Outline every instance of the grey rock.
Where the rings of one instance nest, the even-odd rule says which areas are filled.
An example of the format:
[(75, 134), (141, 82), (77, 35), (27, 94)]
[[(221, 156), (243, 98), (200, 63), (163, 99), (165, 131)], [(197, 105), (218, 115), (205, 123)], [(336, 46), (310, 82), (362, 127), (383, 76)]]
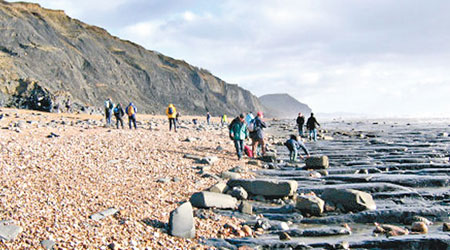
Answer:
[(297, 191), (298, 185), (296, 181), (281, 180), (271, 179), (237, 179), (233, 180), (230, 180), (226, 183), (231, 187), (239, 186), (243, 187), (248, 193), (255, 195), (261, 195), (269, 197), (281, 197), (292, 196)]
[(303, 213), (308, 213), (308, 214), (317, 216), (321, 215), (324, 211), (324, 207), (325, 203), (323, 200), (316, 196), (310, 195), (299, 195), (301, 196), (297, 196), (296, 203), (296, 208), (300, 210)]
[(192, 195), (190, 199), (192, 206), (199, 208), (212, 208), (231, 209), (235, 209), (237, 206), (237, 200), (233, 197), (229, 195), (211, 192), (197, 192)]
[(219, 158), (216, 156), (208, 156), (203, 158), (198, 162), (204, 164), (212, 165), (219, 161)]
[(229, 170), (229, 172), (240, 173), (245, 173), (247, 172), (247, 168), (246, 170), (245, 168), (240, 166), (237, 166)]
[(305, 159), (306, 167), (304, 168), (311, 169), (325, 169), (329, 167), (329, 161), (328, 156), (311, 156), (311, 157)]
[(0, 221), (0, 239), (7, 241), (12, 241), (23, 231), (22, 227), (15, 225), (13, 221), (11, 220), (4, 220)]
[(352, 189), (342, 189), (344, 190), (337, 189), (327, 189), (322, 193), (321, 198), (326, 201), (330, 201), (338, 205), (342, 205), (346, 211), (351, 211), (376, 210), (376, 205), (371, 195), (368, 193)]
[(242, 201), (239, 206), (239, 210), (240, 212), (245, 214), (252, 215), (253, 213), (253, 208), (252, 204), (246, 201)]
[(208, 189), (208, 191), (218, 193), (226, 193), (228, 191), (228, 187), (226, 183), (224, 182), (219, 182), (217, 183)]
[(52, 240), (44, 240), (40, 242), (41, 246), (45, 249), (47, 250), (51, 250), (53, 249), (55, 244), (56, 244), (56, 242)]
[(111, 216), (120, 211), (114, 208), (109, 208), (105, 210), (94, 214), (90, 216), (91, 219), (97, 221), (98, 221), (105, 218), (109, 216)]
[(185, 154), (183, 157), (183, 158), (190, 159), (194, 160), (199, 161), (203, 158), (200, 156), (189, 154)]
[(195, 238), (195, 227), (192, 206), (190, 202), (185, 202), (177, 208), (170, 213), (169, 224), (170, 235), (185, 238)]
[(221, 177), (224, 179), (237, 179), (241, 178), (241, 175), (238, 173), (227, 171), (223, 172), (222, 171)]
[(160, 183), (168, 183), (172, 180), (169, 178), (160, 178), (162, 179), (158, 179), (157, 182)]
[(246, 200), (248, 198), (248, 194), (244, 188), (240, 187), (233, 187), (230, 193), (230, 195), (238, 199), (239, 200)]

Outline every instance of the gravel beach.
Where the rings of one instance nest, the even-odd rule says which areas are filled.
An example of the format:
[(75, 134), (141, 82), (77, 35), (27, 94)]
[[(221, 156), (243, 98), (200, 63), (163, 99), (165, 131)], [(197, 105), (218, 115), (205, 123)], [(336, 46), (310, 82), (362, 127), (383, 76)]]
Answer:
[[(178, 133), (169, 132), (166, 117), (138, 115), (139, 130), (103, 128), (103, 116), (43, 113), (23, 110), (2, 109), (3, 117), (0, 121), (0, 150), (1, 187), (0, 219), (19, 228), (16, 237), (0, 242), (0, 249), (40, 249), (45, 243), (54, 244), (54, 249), (205, 249), (197, 243), (199, 238), (215, 238), (226, 223), (239, 224), (239, 220), (218, 215), (204, 219), (195, 218), (196, 238), (188, 240), (170, 236), (166, 232), (170, 212), (194, 193), (208, 188), (217, 182), (214, 178), (202, 178), (196, 166), (203, 165), (182, 157), (186, 154), (202, 156), (216, 155), (220, 160), (207, 171), (218, 176), (222, 172), (235, 166), (252, 167), (243, 160), (238, 162), (226, 129), (216, 125), (202, 128), (189, 122), (192, 118), (184, 117)], [(118, 213), (99, 219), (93, 215), (111, 208)], [(251, 175), (242, 174), (245, 178)]]

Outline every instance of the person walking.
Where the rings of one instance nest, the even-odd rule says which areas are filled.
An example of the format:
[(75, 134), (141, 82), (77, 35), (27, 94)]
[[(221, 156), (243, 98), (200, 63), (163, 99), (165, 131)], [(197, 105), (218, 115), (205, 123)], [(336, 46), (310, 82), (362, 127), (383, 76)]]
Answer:
[(309, 118), (308, 118), (306, 126), (309, 131), (309, 139), (312, 140), (317, 141), (317, 132), (316, 125), (319, 126), (321, 126), (320, 125), (315, 118), (313, 113), (312, 112)]
[(169, 104), (169, 105), (166, 110), (166, 114), (169, 120), (169, 131), (171, 131), (173, 124), (174, 130), (176, 133), (177, 131), (176, 122), (176, 118), (177, 114), (176, 109), (173, 104)]
[(256, 156), (256, 150), (258, 146), (258, 143), (261, 147), (263, 156), (265, 153), (265, 146), (263, 128), (267, 128), (266, 123), (262, 120), (263, 118), (263, 114), (260, 110), (260, 112), (257, 112), (257, 116), (252, 120), (248, 126), (250, 133), (250, 137), (252, 140), (252, 148), (253, 156)]
[(122, 116), (123, 118), (124, 114), (124, 111), (120, 103), (118, 103), (114, 109), (113, 112), (116, 119), (116, 126), (118, 130), (119, 128), (119, 122), (121, 126), (123, 130), (124, 127), (123, 122)]
[(234, 142), (235, 147), (238, 158), (240, 160), (242, 159), (242, 155), (244, 148), (244, 140), (248, 137), (248, 133), (247, 126), (245, 122), (245, 118), (244, 114), (240, 114), (236, 121), (231, 124), (229, 132), (230, 137)]
[(210, 120), (211, 116), (209, 112), (207, 112), (206, 116), (207, 124), (210, 125)]
[(111, 124), (111, 119), (112, 111), (114, 107), (114, 105), (110, 98), (108, 98), (105, 102), (105, 111), (106, 125), (109, 127)]
[(303, 137), (304, 135), (303, 127), (305, 122), (305, 118), (301, 112), (298, 115), (296, 122), (298, 127), (298, 132), (300, 137)]
[(136, 117), (137, 109), (135, 105), (131, 102), (130, 102), (126, 109), (125, 109), (128, 116), (129, 128), (132, 129), (132, 122), (133, 124), (135, 129), (137, 129), (136, 121)]
[(290, 138), (284, 144), (288, 149), (290, 153), (290, 160), (291, 162), (295, 162), (297, 159), (297, 155), (299, 155), (301, 159), (305, 159), (304, 158), (302, 155), (298, 154), (298, 152), (300, 148), (304, 151), (308, 158), (310, 156), (309, 151), (301, 140), (298, 140), (296, 135), (291, 135)]
[(222, 117), (221, 121), (221, 125), (224, 126), (225, 124), (225, 127), (228, 123), (227, 116), (225, 113)]

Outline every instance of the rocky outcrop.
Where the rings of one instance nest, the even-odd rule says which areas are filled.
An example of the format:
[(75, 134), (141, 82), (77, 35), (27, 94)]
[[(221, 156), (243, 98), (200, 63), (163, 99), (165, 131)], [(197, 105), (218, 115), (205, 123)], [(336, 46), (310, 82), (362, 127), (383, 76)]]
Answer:
[(191, 65), (181, 60), (176, 60), (154, 51), (149, 51), (138, 45), (112, 36), (104, 29), (86, 24), (69, 17), (62, 11), (45, 9), (36, 4), (26, 3), (9, 3), (0, 0), (0, 81), (0, 105), (47, 111), (83, 110), (89, 112), (93, 111), (90, 106), (102, 111), (103, 101), (110, 96), (114, 102), (126, 103), (133, 101), (140, 112), (151, 113), (163, 113), (165, 107), (172, 102), (182, 114), (204, 114), (207, 110), (213, 115), (235, 115), (243, 111), (262, 109), (258, 99), (249, 92), (236, 85), (226, 83), (206, 70)]

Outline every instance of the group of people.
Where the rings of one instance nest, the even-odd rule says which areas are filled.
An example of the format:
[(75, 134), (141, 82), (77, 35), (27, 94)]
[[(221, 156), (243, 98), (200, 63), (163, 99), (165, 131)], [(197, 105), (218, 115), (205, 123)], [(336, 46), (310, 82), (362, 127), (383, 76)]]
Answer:
[(251, 145), (251, 152), (248, 148), (245, 152), (249, 157), (253, 157), (257, 155), (256, 151), (259, 145), (261, 148), (261, 154), (264, 155), (266, 151), (264, 137), (263, 129), (267, 127), (266, 123), (263, 120), (263, 112), (257, 112), (257, 116), (253, 118), (253, 114), (248, 113), (246, 118), (245, 114), (240, 114), (237, 118), (233, 119), (229, 126), (229, 136), (234, 142), (235, 147), (237, 155), (239, 160), (242, 158), (245, 147), (244, 142), (247, 138), (250, 138), (252, 142)]
[[(263, 112), (258, 112), (256, 117), (253, 117), (250, 111), (247, 115), (241, 114), (233, 120), (229, 126), (229, 136), (234, 142), (237, 156), (239, 160), (242, 158), (244, 152), (250, 157), (256, 156), (258, 146), (261, 146), (261, 154), (264, 155), (266, 151), (263, 129), (267, 127), (266, 123), (263, 120)], [(305, 122), (305, 118), (300, 112), (297, 118), (299, 138), (295, 135), (291, 135), (289, 139), (284, 144), (289, 150), (290, 161), (296, 161), (298, 155), (301, 159), (305, 158), (299, 154), (300, 148), (305, 153), (306, 157), (310, 156), (309, 150), (306, 147), (301, 138), (305, 136), (304, 128)], [(309, 132), (309, 139), (312, 140), (317, 141), (317, 126), (320, 126), (312, 112), (311, 115), (306, 122), (306, 127)], [(251, 151), (248, 149), (244, 142), (248, 137), (252, 140), (251, 147)], [(209, 114), (208, 112), (207, 117), (208, 124), (210, 118)]]
[[(321, 125), (317, 122), (317, 121), (312, 112), (306, 123), (306, 127), (308, 130), (309, 134), (308, 138), (311, 140), (317, 141), (317, 129), (316, 125), (319, 126)], [(304, 137), (305, 135), (304, 130), (305, 118), (302, 113), (299, 113), (296, 121), (297, 123), (298, 128), (299, 136)]]
[(110, 98), (105, 101), (105, 112), (106, 124), (107, 126), (111, 126), (111, 119), (113, 114), (116, 119), (116, 127), (119, 128), (119, 123), (123, 129), (124, 126), (122, 117), (126, 114), (128, 115), (129, 127), (131, 130), (132, 128), (132, 123), (135, 129), (137, 129), (136, 120), (137, 107), (131, 102), (130, 102), (128, 106), (125, 107), (125, 111), (122, 107), (120, 103), (114, 104)]
[[(111, 127), (111, 119), (113, 114), (116, 119), (116, 125), (117, 129), (124, 128), (123, 121), (122, 117), (126, 114), (128, 116), (129, 126), (130, 129), (134, 128), (137, 129), (136, 118), (137, 109), (135, 105), (131, 102), (123, 109), (120, 103), (114, 104), (110, 98), (105, 101), (104, 108), (105, 106), (105, 111), (106, 125)], [(171, 131), (173, 126), (174, 131), (177, 132), (177, 122), (179, 115), (176, 110), (175, 106), (173, 104), (169, 104), (169, 105), (166, 109), (166, 114), (169, 120), (169, 131)]]

